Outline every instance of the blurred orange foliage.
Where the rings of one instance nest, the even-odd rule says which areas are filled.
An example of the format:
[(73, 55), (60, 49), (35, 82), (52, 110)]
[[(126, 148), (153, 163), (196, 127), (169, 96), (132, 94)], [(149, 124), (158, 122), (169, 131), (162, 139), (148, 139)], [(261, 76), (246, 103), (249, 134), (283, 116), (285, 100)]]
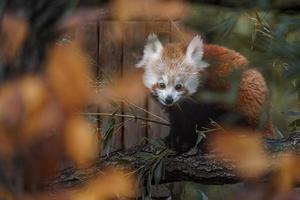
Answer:
[(213, 139), (213, 151), (217, 153), (220, 157), (232, 160), (236, 166), (239, 173), (242, 177), (246, 178), (250, 178), (259, 177), (265, 173), (268, 170), (270, 159), (264, 149), (263, 142), (260, 134), (254, 132), (249, 130), (243, 129), (231, 129), (233, 130), (221, 132), (215, 135)]
[(11, 59), (15, 57), (23, 43), (26, 37), (28, 32), (27, 23), (23, 19), (13, 16), (5, 14), (1, 19), (0, 26), (1, 33), (0, 31), (0, 40), (1, 44), (0, 53), (1, 54), (3, 55), (2, 59), (10, 60)]
[[(9, 166), (4, 167), (8, 179), (15, 178), (12, 182), (22, 181), (24, 189), (38, 188), (40, 184), (59, 170), (59, 166), (66, 154), (78, 167), (85, 167), (92, 163), (99, 155), (101, 139), (96, 133), (93, 126), (80, 116), (81, 110), (90, 102), (104, 107), (111, 101), (131, 102), (138, 105), (146, 96), (146, 90), (143, 85), (141, 73), (129, 72), (123, 72), (123, 78), (115, 77), (112, 84), (104, 86), (93, 102), (89, 101), (94, 97), (89, 83), (92, 75), (87, 57), (78, 40), (61, 44), (57, 43), (50, 45), (44, 71), (39, 74), (21, 76), (13, 80), (8, 81), (0, 87), (0, 160)], [(299, 166), (300, 162), (299, 156), (289, 152), (276, 157), (273, 157), (265, 151), (263, 141), (259, 134), (249, 130), (241, 129), (233, 129), (217, 133), (213, 139), (212, 151), (219, 156), (220, 160), (229, 159), (236, 166), (236, 170), (242, 178), (253, 180), (261, 178), (272, 169), (273, 175), (269, 190), (278, 197), (287, 198), (300, 178)], [(110, 5), (112, 16), (120, 21), (142, 19), (162, 19), (172, 20), (184, 17), (189, 11), (188, 5), (183, 1), (153, 0), (113, 0)], [(67, 198), (74, 199), (107, 199), (125, 197), (135, 197), (137, 190), (137, 184), (134, 177), (129, 176), (129, 173), (114, 169), (110, 169), (100, 173), (93, 180), (74, 192), (69, 192)], [(4, 15), (1, 20), (0, 49), (1, 60), (8, 61), (15, 58), (22, 46), (29, 32), (27, 23), (22, 19), (8, 15)], [(123, 38), (123, 26), (114, 26), (111, 37), (119, 42)], [(0, 196), (9, 199), (14, 199), (13, 195), (5, 188), (0, 188)], [(61, 24), (71, 26), (82, 21), (80, 17), (69, 21), (65, 21)], [(178, 30), (181, 39), (194, 36), (193, 32), (182, 32)], [(33, 199), (32, 195), (28, 195), (27, 199)], [(49, 199), (42, 195), (41, 199)], [(94, 17), (95, 13), (89, 17)]]
[[(174, 0), (170, 1), (166, 0), (113, 0), (110, 4), (110, 8), (111, 14), (113, 19), (117, 19), (122, 21), (139, 20), (143, 19), (144, 20), (161, 20), (163, 19), (168, 20), (172, 20), (181, 19), (189, 12), (189, 7), (187, 3), (182, 0)], [(112, 36), (115, 41), (121, 41), (127, 38), (123, 38), (124, 27), (119, 25), (115, 25), (112, 30)]]
[(46, 74), (53, 91), (57, 96), (66, 110), (69, 111), (78, 111), (82, 109), (87, 100), (90, 96), (89, 79), (91, 76), (90, 67), (86, 56), (83, 52), (81, 48), (77, 42), (71, 42), (66, 44), (55, 44), (50, 51), (48, 59), (47, 68)]
[(115, 101), (130, 102), (136, 104), (143, 103), (143, 102), (147, 95), (147, 91), (142, 81), (142, 73), (138, 71), (133, 71), (135, 72), (127, 72), (123, 75), (125, 76), (119, 77), (113, 78), (113, 79), (112, 83), (105, 86), (102, 91), (98, 97), (98, 102), (103, 103), (106, 101), (100, 101), (105, 97), (111, 101)]
[[(85, 120), (78, 117), (80, 110), (86, 105), (90, 95), (90, 88), (87, 81), (90, 75), (89, 68), (86, 57), (79, 46), (75, 42), (62, 45), (58, 44), (54, 44), (51, 49), (49, 54), (45, 72), (35, 75), (25, 75), (13, 80), (8, 81), (0, 87), (0, 127), (1, 131), (0, 136), (0, 157), (6, 160), (8, 165), (14, 164), (10, 160), (16, 157), (20, 157), (22, 161), (18, 166), (9, 166), (12, 172), (18, 168), (23, 168), (24, 172), (24, 183), (28, 186), (38, 184), (58, 170), (59, 163), (63, 161), (60, 159), (67, 155), (78, 164), (87, 164), (87, 162), (92, 162), (97, 155), (97, 138), (95, 138), (95, 134)], [(17, 25), (15, 21), (6, 21), (8, 27), (18, 30)], [(21, 174), (12, 173), (10, 178), (20, 176)], [(6, 52), (6, 45), (1, 50)], [(20, 44), (15, 44), (14, 48)], [(64, 133), (65, 137), (60, 137)], [(65, 148), (68, 152), (63, 152)], [(67, 139), (65, 143), (62, 140)]]
[(278, 157), (275, 161), (276, 168), (275, 169), (275, 174), (272, 180), (272, 188), (278, 195), (280, 194), (284, 196), (287, 196), (293, 192), (293, 189), (300, 180), (300, 172), (299, 168), (300, 164), (300, 157), (297, 155), (293, 153), (284, 153), (280, 155), (278, 155)]
[(79, 190), (74, 192), (71, 199), (77, 200), (86, 199), (90, 200), (105, 199), (110, 199), (114, 198), (121, 199), (128, 197), (134, 198), (136, 194), (137, 190), (137, 184), (134, 177), (130, 176), (126, 173), (122, 171), (113, 169), (110, 169), (105, 171), (98, 177), (89, 183), (83, 188)]
[(92, 125), (86, 122), (85, 119), (78, 117), (72, 117), (66, 122), (65, 134), (66, 150), (68, 155), (75, 161), (77, 165), (82, 167), (83, 166), (90, 164), (95, 159), (98, 154), (98, 143), (99, 139), (93, 128), (91, 127)]
[[(230, 167), (235, 166), (234, 170), (238, 172), (241, 177), (246, 180), (250, 180), (250, 183), (256, 186), (248, 188), (244, 191), (242, 191), (241, 195), (247, 195), (242, 199), (249, 200), (255, 199), (257, 200), (272, 199), (276, 200), (289, 199), (293, 199), (295, 196), (295, 192), (294, 188), (300, 180), (300, 172), (299, 168), (300, 162), (300, 157), (292, 152), (287, 152), (275, 155), (266, 152), (263, 140), (260, 135), (253, 131), (244, 129), (231, 129), (217, 133), (212, 139), (211, 151), (217, 154), (221, 162), (230, 160)], [(266, 175), (272, 175), (270, 182), (260, 183), (261, 178), (266, 177)], [(236, 198), (232, 199), (239, 199), (241, 198), (238, 194)], [(223, 164), (228, 165), (228, 162)]]
[(176, 0), (171, 1), (163, 0), (113, 0), (112, 3), (112, 13), (113, 17), (121, 20), (144, 19), (153, 19), (151, 20), (160, 19), (181, 19), (188, 11), (188, 5), (184, 1)]

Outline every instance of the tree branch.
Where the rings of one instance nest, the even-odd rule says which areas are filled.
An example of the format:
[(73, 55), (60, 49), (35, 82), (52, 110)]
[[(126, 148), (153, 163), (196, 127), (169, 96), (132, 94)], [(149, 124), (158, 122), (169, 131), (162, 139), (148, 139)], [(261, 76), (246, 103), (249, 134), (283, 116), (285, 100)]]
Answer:
[[(165, 178), (161, 182), (187, 181), (191, 181), (204, 184), (226, 184), (235, 183), (240, 181), (234, 170), (234, 166), (228, 167), (229, 165), (224, 166), (225, 161), (221, 162), (217, 160), (215, 155), (203, 153), (196, 153), (192, 155), (184, 154), (171, 155), (165, 158)], [(139, 158), (139, 153), (142, 152), (157, 154), (157, 148), (152, 145), (148, 144), (143, 146), (137, 146), (130, 149), (112, 153), (110, 157), (104, 158), (100, 158), (96, 164), (89, 168), (77, 170), (73, 168), (68, 168), (61, 172), (62, 173), (48, 184), (52, 187), (55, 186), (61, 187), (68, 186), (74, 186), (82, 183), (86, 181), (91, 177), (92, 177), (102, 169), (111, 166), (132, 171), (137, 169), (144, 165), (144, 162)], [(267, 139), (265, 142), (266, 148), (271, 154), (275, 155), (282, 152), (293, 151), (300, 155), (300, 132), (299, 132), (282, 139)], [(124, 165), (124, 160), (129, 161), (130, 165), (128, 164)]]

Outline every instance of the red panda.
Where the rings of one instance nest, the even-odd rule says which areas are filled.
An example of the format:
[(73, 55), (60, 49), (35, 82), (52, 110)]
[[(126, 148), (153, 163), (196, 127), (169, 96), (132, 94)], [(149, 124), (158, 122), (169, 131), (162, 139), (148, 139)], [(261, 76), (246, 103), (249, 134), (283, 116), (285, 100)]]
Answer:
[[(145, 44), (143, 57), (136, 66), (144, 68), (143, 80), (146, 87), (150, 90), (153, 95), (164, 107), (169, 116), (171, 125), (169, 134), (166, 139), (167, 144), (178, 151), (183, 152), (189, 150), (195, 143), (197, 139), (197, 130), (209, 127), (212, 120), (222, 125), (231, 125), (258, 129), (260, 122), (260, 117), (268, 96), (268, 89), (265, 81), (261, 73), (255, 69), (249, 67), (249, 62), (244, 56), (233, 50), (220, 46), (208, 44), (204, 44), (200, 36), (194, 37), (188, 45), (179, 43), (170, 43), (163, 46), (155, 34), (149, 34), (146, 45)], [(235, 72), (240, 72), (240, 80), (236, 97), (233, 105), (228, 105), (221, 99), (217, 99), (213, 102), (199, 101), (199, 96), (203, 91), (208, 90), (216, 92), (229, 92), (233, 84), (227, 78)], [(264, 122), (262, 131), (264, 136), (273, 136), (273, 131), (272, 124), (268, 113), (267, 120)]]

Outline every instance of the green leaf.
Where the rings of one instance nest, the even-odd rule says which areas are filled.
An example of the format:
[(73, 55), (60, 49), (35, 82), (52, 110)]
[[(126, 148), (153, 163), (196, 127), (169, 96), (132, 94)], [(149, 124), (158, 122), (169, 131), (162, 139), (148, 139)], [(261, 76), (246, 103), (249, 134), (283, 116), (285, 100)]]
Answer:
[(198, 147), (201, 141), (205, 138), (204, 134), (198, 133), (197, 139), (194, 147)]
[(152, 179), (153, 177), (151, 172), (149, 170), (147, 177), (147, 183), (146, 187), (147, 193), (151, 199), (151, 184), (152, 186), (151, 182), (152, 184)]
[(154, 159), (156, 156), (154, 154), (146, 152), (137, 152), (136, 155), (138, 157), (141, 159), (146, 160)]
[(159, 148), (166, 147), (166, 146), (163, 140), (161, 139), (155, 139), (147, 138), (147, 142), (155, 147)]
[(300, 119), (297, 119), (293, 121), (287, 126), (292, 130), (290, 131), (295, 131), (299, 129), (300, 127)]
[(202, 199), (203, 200), (209, 200), (209, 199), (205, 193), (201, 191), (199, 191), (201, 195)]
[(108, 156), (109, 156), (110, 151), (111, 147), (112, 138), (114, 130), (114, 127), (116, 122), (115, 115), (118, 111), (117, 110), (113, 112), (111, 116), (110, 116), (108, 120), (107, 127), (106, 131), (104, 132), (103, 143), (103, 150), (105, 155)]
[(292, 127), (300, 127), (300, 119), (297, 119), (293, 121), (287, 126)]
[(161, 181), (161, 178), (163, 174), (162, 172), (163, 168), (163, 161), (161, 160), (157, 165), (155, 168), (154, 173), (154, 182), (156, 185), (160, 183), (159, 182)]

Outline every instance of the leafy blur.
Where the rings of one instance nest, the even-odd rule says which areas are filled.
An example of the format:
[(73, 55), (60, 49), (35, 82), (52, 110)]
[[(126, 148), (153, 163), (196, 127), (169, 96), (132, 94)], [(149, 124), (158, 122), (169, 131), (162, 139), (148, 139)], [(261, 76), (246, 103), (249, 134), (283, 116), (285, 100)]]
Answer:
[[(0, 112), (0, 197), (6, 199), (24, 198), (29, 199), (38, 198), (45, 199), (52, 198), (45, 189), (44, 183), (66, 166), (87, 167), (93, 164), (102, 153), (102, 147), (106, 156), (110, 152), (109, 144), (115, 129), (121, 129), (125, 121), (117, 124), (116, 116), (126, 117), (122, 111), (124, 107), (129, 108), (132, 119), (138, 119), (136, 109), (158, 118), (160, 122), (164, 120), (137, 105), (145, 99), (145, 89), (142, 85), (140, 73), (124, 72), (122, 77), (115, 73), (106, 79), (99, 80), (92, 69), (88, 53), (82, 48), (83, 38), (77, 38), (66, 41), (62, 39), (72, 28), (81, 26), (91, 20), (96, 20), (104, 13), (98, 12), (96, 6), (103, 5), (103, 1), (93, 1), (94, 7), (81, 11), (81, 1), (51, 0), (4, 1), (0, 2)], [(265, 76), (271, 93), (270, 100), (275, 128), (279, 136), (285, 136), (300, 129), (300, 47), (299, 40), (300, 32), (299, 3), (295, 1), (247, 1), (243, 5), (233, 1), (204, 1), (200, 3), (196, 1), (136, 0), (115, 0), (106, 2), (112, 19), (122, 22), (136, 20), (164, 20), (175, 26), (176, 31), (168, 34), (180, 41), (188, 41), (196, 32), (204, 36), (206, 42), (219, 44), (237, 50), (246, 56), (254, 67), (258, 68)], [(247, 181), (251, 187), (245, 187), (229, 199), (300, 199), (293, 188), (299, 181), (299, 156), (291, 152), (286, 152), (274, 158), (264, 150), (263, 141), (259, 134), (245, 130), (226, 130), (214, 138), (212, 151), (223, 159), (232, 160), (240, 177)], [(134, 176), (130, 173), (115, 169), (100, 169), (96, 176), (78, 188), (64, 191), (55, 191), (55, 198), (80, 199), (122, 199), (136, 196), (137, 184)], [(163, 159), (170, 154), (160, 142), (149, 139), (148, 143), (162, 145), (164, 150), (156, 155), (141, 154), (141, 159), (150, 160), (140, 172), (141, 188), (145, 181), (148, 189), (153, 179), (157, 185), (163, 177), (164, 172)], [(106, 131), (103, 135), (95, 124), (85, 118), (81, 113), (90, 105), (100, 108), (113, 107), (117, 109), (111, 113)], [(112, 29), (110, 37), (118, 43), (122, 43), (124, 27), (116, 22)], [(269, 182), (262, 183), (258, 180), (267, 175), (271, 168), (272, 172)], [(177, 26), (178, 20), (184, 22)], [(208, 198), (201, 192), (202, 198)]]

